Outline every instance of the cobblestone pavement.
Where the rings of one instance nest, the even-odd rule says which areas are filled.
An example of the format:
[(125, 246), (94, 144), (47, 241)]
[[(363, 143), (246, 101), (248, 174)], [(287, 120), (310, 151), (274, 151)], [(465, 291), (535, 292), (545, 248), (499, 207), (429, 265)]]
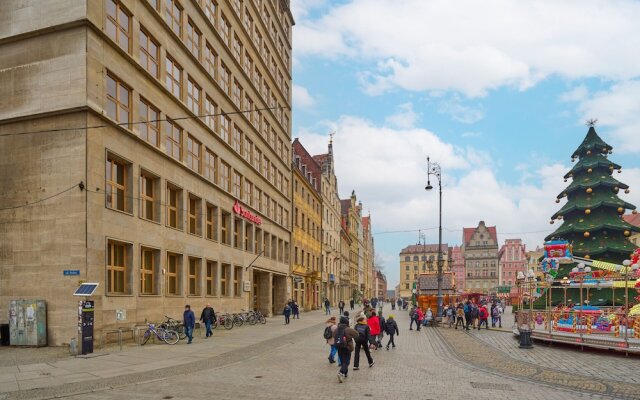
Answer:
[[(213, 397), (223, 399), (338, 399), (346, 398), (399, 399), (457, 399), (465, 397), (496, 400), (503, 399), (606, 399), (617, 398), (607, 385), (592, 379), (590, 383), (580, 380), (580, 386), (551, 380), (543, 381), (550, 370), (543, 370), (524, 361), (509, 357), (471, 335), (455, 330), (427, 328), (420, 332), (408, 330), (408, 316), (401, 311), (397, 316), (401, 331), (397, 341), (398, 347), (389, 351), (381, 350), (374, 352), (375, 365), (372, 369), (365, 366), (359, 371), (350, 371), (347, 381), (341, 384), (336, 380), (337, 367), (327, 363), (328, 348), (321, 336), (323, 328), (322, 324), (308, 327), (295, 334), (285, 335), (249, 349), (239, 348), (236, 352), (246, 357), (230, 357), (227, 363), (192, 366), (176, 367), (172, 377), (99, 390), (72, 396), (71, 399), (92, 399), (97, 400), (117, 398), (154, 399), (201, 399)], [(496, 355), (504, 367), (497, 368), (493, 363), (483, 364), (487, 359), (491, 360)], [(536, 379), (530, 378), (537, 373)]]

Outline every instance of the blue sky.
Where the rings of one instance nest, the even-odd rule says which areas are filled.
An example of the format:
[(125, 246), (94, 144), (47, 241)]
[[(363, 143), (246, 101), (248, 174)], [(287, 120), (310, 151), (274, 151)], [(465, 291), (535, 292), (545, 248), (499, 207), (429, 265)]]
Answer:
[[(640, 16), (640, 4), (621, 0), (550, 1), (528, 2), (513, 0), (494, 0), (481, 5), (474, 1), (384, 0), (298, 0), (291, 2), (296, 22), (294, 29), (294, 100), (293, 133), (314, 154), (326, 151), (329, 132), (335, 131), (335, 150), (340, 194), (344, 199), (353, 189), (371, 214), (377, 252), (383, 260), (391, 288), (398, 281), (398, 254), (401, 248), (417, 241), (418, 233), (382, 233), (437, 227), (437, 193), (425, 192), (427, 154), (443, 166), (443, 209), (444, 241), (460, 245), (462, 226), (474, 226), (481, 220), (498, 227), (499, 239), (518, 237), (534, 248), (552, 228), (548, 219), (561, 205), (554, 203), (555, 197), (566, 185), (561, 177), (570, 166), (570, 155), (586, 134), (585, 119), (598, 118), (598, 133), (614, 147), (613, 159), (624, 167), (620, 179), (632, 187), (626, 200), (639, 205), (640, 164), (637, 151), (640, 141), (640, 31), (635, 22)], [(427, 230), (427, 242), (437, 242), (437, 230)]]

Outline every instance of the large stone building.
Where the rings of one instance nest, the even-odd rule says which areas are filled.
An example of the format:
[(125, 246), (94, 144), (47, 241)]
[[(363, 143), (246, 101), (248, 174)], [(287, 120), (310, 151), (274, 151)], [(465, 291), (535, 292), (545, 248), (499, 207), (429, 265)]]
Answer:
[(350, 283), (349, 297), (353, 297), (357, 300), (362, 298), (363, 294), (363, 263), (361, 259), (362, 241), (361, 207), (357, 202), (355, 191), (352, 191), (351, 198), (340, 200), (341, 206), (341, 213), (349, 239), (350, 246), (349, 251), (349, 285)]
[(331, 138), (329, 144), (327, 153), (313, 156), (314, 160), (321, 166), (322, 172), (321, 184), (322, 200), (322, 237), (323, 296), (329, 299), (332, 304), (336, 304), (341, 299), (345, 300), (344, 294), (340, 292), (341, 285), (340, 276), (342, 261), (340, 254), (341, 236), (341, 217), (340, 200), (338, 194), (338, 187), (333, 155), (333, 142)]
[(296, 137), (292, 144), (293, 154), (293, 224), (292, 239), (293, 253), (292, 272), (293, 297), (304, 310), (319, 309), (322, 298), (321, 289), (322, 221), (321, 168)]
[(373, 287), (373, 293), (371, 297), (376, 297), (381, 300), (385, 300), (391, 298), (388, 296), (387, 283), (386, 276), (379, 270), (375, 270), (374, 273), (375, 275)]
[(526, 249), (526, 246), (521, 239), (506, 239), (504, 244), (501, 247), (498, 253), (499, 263), (499, 275), (500, 279), (499, 286), (505, 288), (505, 294), (508, 287), (511, 297), (517, 295), (516, 277), (518, 272), (526, 272), (527, 270), (528, 261)]
[[(411, 299), (413, 292), (414, 286), (418, 281), (420, 273), (430, 273), (437, 272), (438, 268), (437, 259), (438, 261), (438, 244), (418, 244), (416, 245), (410, 245), (401, 250), (399, 255), (400, 259), (400, 281), (399, 285), (400, 289), (399, 296), (406, 299)], [(443, 265), (443, 272), (449, 271), (449, 246), (443, 243), (441, 246)]]
[(484, 221), (480, 221), (477, 227), (463, 229), (463, 254), (465, 262), (465, 288), (468, 292), (491, 293), (499, 284), (498, 248), (497, 231), (495, 226), (487, 227)]
[(465, 291), (466, 285), (464, 256), (461, 247), (457, 245), (449, 248), (451, 264), (451, 270), (454, 274), (454, 280), (457, 293)]
[(71, 296), (80, 281), (100, 283), (94, 296), (96, 336), (103, 329), (162, 319), (163, 314), (179, 317), (187, 302), (197, 309), (210, 302), (219, 312), (255, 308), (267, 313), (280, 310), (290, 294), (288, 284), (291, 226), (291, 36), (293, 21), (287, 1), (143, 0), (63, 0), (35, 1), (7, 0), (0, 2), (0, 185), (0, 323), (6, 323), (9, 299), (41, 298), (47, 301), (49, 345), (65, 343), (77, 333), (77, 298)]
[(363, 286), (364, 284), (364, 296), (369, 299), (376, 296), (376, 287), (375, 282), (377, 274), (374, 264), (374, 240), (371, 229), (371, 217), (370, 215), (366, 217), (362, 217), (362, 230), (363, 234), (362, 247), (362, 256), (364, 279)]
[(339, 274), (340, 280), (338, 297), (348, 303), (347, 299), (355, 299), (351, 284), (352, 266), (353, 267), (351, 260), (352, 244), (352, 240), (348, 232), (347, 219), (344, 215), (341, 215), (340, 242), (340, 270)]

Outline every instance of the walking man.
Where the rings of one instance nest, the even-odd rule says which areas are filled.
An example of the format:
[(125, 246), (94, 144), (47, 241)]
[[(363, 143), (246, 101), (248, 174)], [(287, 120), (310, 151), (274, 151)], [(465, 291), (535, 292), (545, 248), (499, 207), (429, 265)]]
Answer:
[(345, 306), (345, 302), (341, 299), (338, 304), (340, 315), (343, 315)]
[(285, 320), (285, 324), (289, 324), (290, 322), (290, 317), (292, 310), (291, 306), (288, 303), (284, 305), (283, 313)]
[[(370, 342), (375, 345), (376, 349), (380, 348), (379, 344), (378, 337), (381, 333), (381, 325), (380, 320), (375, 311), (372, 311), (369, 318), (366, 322), (370, 329), (370, 333), (369, 337), (372, 341)], [(358, 357), (357, 352), (355, 357)]]
[(334, 337), (334, 344), (338, 350), (338, 355), (341, 363), (339, 372), (338, 373), (338, 379), (341, 384), (347, 377), (351, 356), (351, 352), (353, 352), (354, 348), (353, 340), (359, 337), (359, 333), (354, 329), (349, 327), (349, 321), (347, 317), (342, 316), (336, 329)]
[(464, 313), (466, 324), (466, 330), (470, 330), (470, 326), (472, 323), (472, 307), (471, 303), (468, 299), (466, 303), (464, 306)]
[(355, 350), (355, 354), (353, 370), (359, 370), (360, 351), (363, 347), (370, 368), (374, 365), (374, 361), (372, 357), (370, 352), (369, 345), (374, 340), (372, 336), (371, 330), (369, 325), (368, 325), (364, 316), (359, 316), (355, 329), (358, 333), (358, 338), (356, 339)]
[(191, 344), (193, 339), (193, 332), (195, 325), (195, 316), (193, 311), (191, 310), (190, 305), (186, 305), (183, 315), (183, 321), (186, 335), (188, 339), (188, 344)]
[(458, 329), (458, 325), (460, 325), (462, 329), (465, 329), (464, 315), (465, 315), (464, 311), (464, 307), (461, 302), (457, 307), (456, 312), (456, 320), (455, 327), (456, 331)]
[(355, 300), (352, 298), (350, 301), (350, 310), (352, 311), (354, 310)]
[(408, 330), (413, 330), (413, 324), (416, 323), (417, 323), (417, 307), (413, 307), (411, 311), (409, 312), (410, 320), (410, 329)]
[(214, 310), (210, 304), (206, 304), (206, 307), (202, 311), (200, 321), (205, 324), (206, 332), (206, 338), (212, 336), (212, 323), (216, 320), (216, 316)]
[(389, 350), (389, 345), (391, 344), (394, 349), (396, 346), (394, 341), (394, 337), (395, 335), (399, 335), (399, 329), (393, 315), (389, 315), (388, 319), (386, 321), (386, 332), (389, 336), (389, 339), (385, 349)]
[(327, 315), (331, 314), (330, 307), (330, 302), (328, 298), (325, 298), (324, 304), (326, 315)]

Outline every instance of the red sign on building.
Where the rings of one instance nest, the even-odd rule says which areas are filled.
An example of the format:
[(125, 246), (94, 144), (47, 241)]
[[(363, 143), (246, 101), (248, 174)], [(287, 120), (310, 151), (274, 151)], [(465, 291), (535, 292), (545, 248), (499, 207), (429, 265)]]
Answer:
[(237, 200), (236, 200), (232, 209), (234, 213), (241, 216), (251, 222), (255, 223), (256, 225), (260, 225), (262, 221), (262, 219), (258, 216), (250, 212), (249, 210), (242, 207)]

